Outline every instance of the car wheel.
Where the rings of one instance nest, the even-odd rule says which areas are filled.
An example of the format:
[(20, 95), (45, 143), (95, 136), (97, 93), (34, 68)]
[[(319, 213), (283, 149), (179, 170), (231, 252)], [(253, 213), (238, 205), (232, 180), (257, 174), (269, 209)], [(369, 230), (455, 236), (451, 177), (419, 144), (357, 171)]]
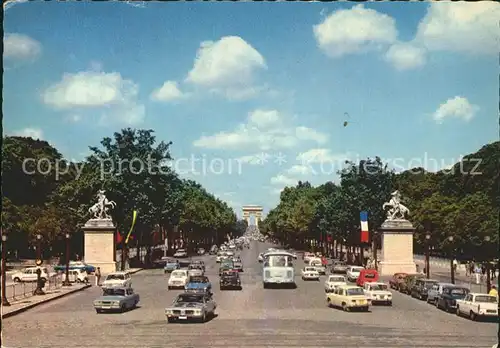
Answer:
[(17, 277), (12, 280), (17, 283), (17, 282), (21, 282), (21, 279)]
[(347, 303), (342, 303), (342, 307), (343, 311), (348, 312), (349, 311), (349, 307), (345, 304)]
[(170, 318), (167, 318), (168, 323), (173, 323), (174, 321), (174, 319), (169, 317)]
[(469, 316), (470, 320), (475, 321), (477, 319), (477, 315), (472, 311), (470, 311)]
[(204, 311), (201, 319), (201, 323), (205, 323), (207, 320), (206, 312)]
[(332, 304), (330, 298), (327, 298), (327, 307), (331, 308), (332, 306)]
[(457, 316), (461, 316), (460, 311), (458, 306), (457, 305), (456, 314)]
[(103, 313), (102, 312), (102, 310), (100, 309), (96, 309), (96, 313), (99, 314)]
[(120, 307), (120, 312), (122, 313), (126, 311), (126, 307), (125, 304), (122, 304)]
[(81, 283), (81, 280), (80, 279), (76, 279), (76, 283)]
[(387, 303), (388, 306), (392, 306), (392, 301), (391, 301)]

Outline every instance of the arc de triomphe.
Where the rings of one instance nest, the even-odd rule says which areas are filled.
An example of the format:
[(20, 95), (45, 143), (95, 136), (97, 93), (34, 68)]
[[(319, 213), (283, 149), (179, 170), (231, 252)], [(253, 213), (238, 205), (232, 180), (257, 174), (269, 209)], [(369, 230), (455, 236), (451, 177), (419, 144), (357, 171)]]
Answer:
[(255, 226), (259, 227), (258, 226), (261, 219), (262, 221), (262, 213), (263, 209), (262, 206), (252, 205), (246, 205), (242, 207), (243, 215), (243, 219), (245, 219), (246, 220), (248, 225), (250, 225), (250, 219), (253, 214), (255, 221)]

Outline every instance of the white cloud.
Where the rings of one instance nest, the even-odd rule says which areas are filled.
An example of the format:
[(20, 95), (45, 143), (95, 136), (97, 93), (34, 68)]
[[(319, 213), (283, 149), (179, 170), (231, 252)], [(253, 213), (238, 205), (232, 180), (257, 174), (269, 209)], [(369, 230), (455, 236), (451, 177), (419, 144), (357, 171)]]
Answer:
[(226, 36), (215, 42), (211, 41), (202, 42), (198, 51), (193, 67), (187, 76), (186, 81), (202, 87), (207, 88), (211, 91), (224, 95), (227, 99), (243, 99), (251, 97), (258, 93), (260, 88), (254, 86), (256, 71), (267, 68), (264, 57), (253, 47), (239, 36)]
[(314, 174), (314, 173), (313, 169), (309, 166), (303, 165), (293, 165), (293, 166), (289, 168), (286, 172), (287, 174), (294, 175), (309, 175)]
[(395, 20), (391, 17), (385, 14), (380, 13), (372, 9), (368, 9), (361, 5), (357, 5), (349, 9), (344, 9), (333, 12), (319, 24), (313, 26), (313, 32), (319, 47), (326, 54), (331, 57), (340, 57), (344, 55), (364, 52), (369, 50), (382, 48), (396, 41), (398, 33), (396, 27)]
[(343, 164), (345, 161), (351, 159), (352, 155), (348, 153), (344, 153), (336, 154), (332, 153), (330, 149), (322, 148), (315, 148), (298, 154), (296, 159), (302, 163), (310, 164), (313, 163), (334, 163)]
[(422, 48), (411, 44), (405, 43), (397, 43), (392, 45), (386, 53), (385, 58), (387, 61), (394, 65), (397, 70), (408, 70), (420, 67), (424, 65), (426, 61), (426, 51)]
[(239, 162), (248, 164), (253, 165), (262, 165), (268, 162), (271, 156), (269, 154), (263, 153), (259, 153), (252, 155), (248, 155), (240, 157), (237, 159)]
[(479, 109), (479, 107), (470, 103), (467, 98), (459, 96), (455, 96), (454, 98), (450, 98), (444, 103), (440, 105), (433, 115), (433, 118), (439, 123), (443, 122), (446, 118), (458, 118), (463, 120), (468, 121), (473, 118)]
[(13, 33), (8, 33), (4, 35), (4, 51), (3, 55), (4, 59), (9, 60), (33, 60), (41, 54), (42, 48), (41, 44), (37, 41), (28, 36), (23, 34)]
[[(247, 122), (238, 126), (234, 131), (226, 132), (222, 132), (209, 136), (202, 136), (192, 144), (195, 146), (214, 149), (255, 148), (262, 150), (280, 149), (293, 147), (302, 142), (310, 142), (323, 143), (327, 141), (327, 135), (302, 126), (291, 126), (277, 110), (262, 110), (258, 109), (249, 113)], [(265, 116), (270, 117), (266, 120)]]
[(73, 74), (64, 74), (62, 80), (48, 88), (42, 95), (44, 103), (54, 108), (62, 110), (67, 110), (77, 108), (83, 109), (88, 108), (103, 108), (102, 122), (116, 121), (120, 121), (131, 126), (142, 122), (145, 116), (145, 107), (137, 102), (138, 89), (138, 85), (131, 80), (124, 79), (118, 72), (109, 73), (90, 71)]
[(271, 178), (270, 182), (274, 185), (291, 186), (295, 186), (298, 182), (298, 180), (284, 175), (282, 174), (278, 174), (278, 175)]
[(43, 132), (41, 129), (37, 128), (32, 128), (28, 127), (23, 129), (12, 132), (13, 136), (30, 137), (34, 139), (43, 139)]
[(81, 116), (77, 114), (71, 114), (66, 117), (67, 121), (74, 123), (76, 123), (80, 121), (81, 121)]
[(163, 101), (167, 102), (172, 101), (183, 99), (187, 97), (187, 94), (183, 93), (179, 88), (177, 82), (173, 81), (166, 81), (161, 87), (153, 91), (152, 96), (151, 94), (151, 99), (157, 101)]
[(494, 2), (486, 2), (460, 2), (432, 2), (429, 6), (428, 11), (426, 15), (419, 24), (415, 40), (431, 50), (442, 50), (463, 52), (467, 52), (475, 54), (497, 54), (499, 50), (499, 42), (500, 36), (498, 28), (498, 23), (500, 16), (500, 6)]

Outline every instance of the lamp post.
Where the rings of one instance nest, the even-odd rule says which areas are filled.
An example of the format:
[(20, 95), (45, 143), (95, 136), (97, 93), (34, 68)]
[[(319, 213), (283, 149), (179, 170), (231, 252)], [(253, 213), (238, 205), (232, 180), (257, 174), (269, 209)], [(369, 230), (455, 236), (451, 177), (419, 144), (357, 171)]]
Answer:
[(1, 277), (2, 275), (1, 282), (2, 302), (2, 306), (10, 306), (10, 304), (7, 299), (6, 294), (6, 247), (7, 235), (3, 234), (2, 235), (2, 245), (1, 249), (2, 253), (1, 258), (2, 256), (1, 273)]
[(37, 260), (41, 260), (42, 259), (41, 248), (41, 242), (42, 236), (41, 234), (37, 234), (36, 236), (37, 242)]
[(72, 285), (69, 279), (69, 272), (70, 252), (70, 234), (68, 233), (65, 234), (66, 242), (66, 260), (65, 275), (65, 279), (62, 285), (65, 286), (70, 286)]
[(426, 278), (429, 279), (430, 277), (430, 240), (431, 236), (430, 233), (426, 233), (425, 238), (426, 249), (425, 260), (425, 268)]
[(486, 281), (487, 293), (489, 293), (491, 289), (491, 277), (490, 273), (489, 250), (489, 244), (491, 239), (490, 236), (485, 236), (484, 239), (484, 241), (488, 249), (487, 248), (488, 252), (485, 254), (487, 255), (486, 260), (486, 266), (485, 264), (486, 270)]
[(452, 244), (454, 239), (454, 237), (449, 235), (448, 240), (450, 244), (450, 259), (451, 283), (454, 284), (455, 284), (455, 275), (453, 255), (453, 248)]

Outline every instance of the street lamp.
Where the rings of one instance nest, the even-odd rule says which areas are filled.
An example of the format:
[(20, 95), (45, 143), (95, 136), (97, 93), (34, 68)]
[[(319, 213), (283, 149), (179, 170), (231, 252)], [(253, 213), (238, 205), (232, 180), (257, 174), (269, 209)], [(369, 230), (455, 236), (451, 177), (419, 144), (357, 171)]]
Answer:
[(455, 284), (455, 273), (453, 255), (453, 248), (452, 244), (454, 239), (454, 237), (449, 235), (448, 240), (450, 244), (450, 259), (451, 283), (454, 284)]
[(490, 268), (489, 255), (490, 257), (489, 250), (489, 244), (491, 240), (490, 236), (485, 236), (484, 239), (484, 241), (488, 249), (487, 248), (486, 266), (485, 264), (486, 270), (486, 280), (487, 292), (489, 293), (491, 289), (491, 281)]
[(2, 306), (10, 306), (10, 304), (7, 299), (6, 294), (6, 246), (7, 236), (6, 234), (2, 234), (2, 248), (1, 246), (2, 252), (2, 263), (1, 267), (2, 267), (1, 273), (2, 277), (1, 280), (2, 302)]
[(425, 262), (425, 266), (426, 278), (429, 279), (430, 277), (430, 240), (431, 236), (430, 233), (426, 233), (425, 238), (426, 247)]
[(37, 242), (37, 260), (41, 260), (42, 259), (41, 252), (41, 242), (42, 236), (41, 234), (37, 234), (36, 236)]
[(70, 252), (70, 234), (68, 233), (65, 234), (66, 240), (66, 260), (65, 275), (65, 279), (62, 285), (65, 286), (70, 286), (72, 285), (69, 279), (69, 272)]

